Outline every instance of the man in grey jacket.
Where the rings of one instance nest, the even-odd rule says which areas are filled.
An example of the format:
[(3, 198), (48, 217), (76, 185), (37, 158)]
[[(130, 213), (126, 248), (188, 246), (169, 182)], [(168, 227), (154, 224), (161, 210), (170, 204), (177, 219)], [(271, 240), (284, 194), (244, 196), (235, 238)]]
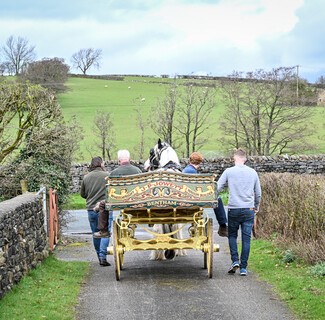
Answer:
[[(228, 213), (228, 239), (230, 250), (232, 263), (228, 273), (233, 275), (239, 267), (240, 269), (240, 275), (245, 276), (247, 275), (247, 267), (250, 250), (251, 233), (254, 222), (254, 218), (258, 211), (261, 197), (261, 190), (259, 178), (255, 170), (245, 165), (246, 160), (247, 160), (245, 151), (241, 149), (237, 149), (234, 153), (235, 166), (227, 169), (223, 172), (217, 183), (217, 189), (219, 193), (227, 184), (229, 190)], [(242, 241), (242, 247), (240, 259), (238, 253), (237, 240), (239, 227), (241, 227)]]
[[(90, 172), (84, 176), (81, 187), (80, 195), (84, 198), (86, 198), (86, 205), (88, 213), (88, 218), (93, 235), (99, 231), (98, 226), (98, 213), (94, 211), (94, 209), (97, 203), (105, 199), (106, 182), (106, 178), (109, 174), (105, 169), (103, 161), (101, 157), (96, 157), (92, 159), (91, 164), (89, 170)], [(93, 237), (93, 243), (101, 266), (108, 266), (110, 265), (107, 261), (106, 257), (107, 253), (107, 249), (109, 242), (109, 238), (100, 239)]]

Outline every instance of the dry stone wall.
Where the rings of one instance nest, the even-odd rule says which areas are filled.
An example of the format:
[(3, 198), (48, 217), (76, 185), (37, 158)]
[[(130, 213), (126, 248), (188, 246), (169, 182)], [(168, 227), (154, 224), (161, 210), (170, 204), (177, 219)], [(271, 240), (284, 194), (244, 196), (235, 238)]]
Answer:
[(0, 202), (0, 298), (18, 282), (30, 270), (38, 265), (44, 258), (48, 256), (46, 232), (44, 226), (44, 215), (42, 209), (42, 204), (38, 196), (31, 193), (27, 193), (6, 201)]
[[(273, 172), (277, 172), (282, 173), (286, 172), (302, 174), (320, 174), (325, 175), (325, 155), (314, 155), (288, 156), (282, 155), (284, 156), (256, 156), (248, 158), (247, 165), (255, 169), (258, 173)], [(200, 173), (213, 173), (219, 176), (227, 168), (233, 166), (233, 162), (231, 158), (218, 158), (207, 161), (204, 161), (200, 167)], [(75, 193), (79, 192), (82, 180), (84, 176), (88, 171), (89, 163), (77, 164), (72, 165), (71, 170), (72, 182), (71, 191)], [(107, 170), (111, 171), (117, 167), (118, 165), (117, 161), (107, 161), (105, 164)], [(132, 164), (137, 165), (142, 171), (144, 162), (142, 161), (133, 161)], [(187, 166), (187, 160), (181, 160), (182, 167)]]

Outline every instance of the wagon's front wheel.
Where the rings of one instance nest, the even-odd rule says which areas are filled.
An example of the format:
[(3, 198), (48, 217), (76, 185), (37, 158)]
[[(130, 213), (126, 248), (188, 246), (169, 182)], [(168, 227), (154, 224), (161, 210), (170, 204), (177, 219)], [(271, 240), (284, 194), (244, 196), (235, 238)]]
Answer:
[(205, 264), (207, 267), (208, 274), (208, 278), (212, 278), (213, 274), (213, 258), (214, 248), (213, 229), (213, 222), (212, 218), (210, 218), (207, 224), (207, 229), (208, 247), (208, 251), (205, 256), (206, 262)]
[(115, 272), (116, 280), (119, 281), (120, 279), (120, 273), (121, 267), (120, 254), (118, 251), (118, 227), (115, 221), (113, 221), (113, 250), (115, 266)]

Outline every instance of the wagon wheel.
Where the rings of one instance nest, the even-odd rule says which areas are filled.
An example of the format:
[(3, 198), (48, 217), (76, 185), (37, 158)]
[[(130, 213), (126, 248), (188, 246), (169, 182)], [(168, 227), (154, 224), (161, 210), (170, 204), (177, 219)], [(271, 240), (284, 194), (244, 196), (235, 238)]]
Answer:
[[(119, 252), (120, 266), (120, 270), (123, 270), (124, 260), (124, 252), (120, 253)], [(121, 238), (121, 228), (117, 228), (119, 229), (118, 235), (119, 233), (119, 238)]]
[[(204, 264), (203, 268), (206, 269), (207, 269), (207, 254), (208, 253), (204, 252)], [(207, 237), (207, 242), (208, 240), (208, 229), (206, 224), (205, 227), (205, 234)]]
[(212, 278), (213, 274), (213, 256), (214, 248), (213, 229), (213, 222), (212, 218), (210, 218), (207, 224), (207, 228), (208, 246), (208, 251), (206, 254), (205, 264), (207, 265), (208, 274), (208, 278)]
[(120, 279), (120, 269), (121, 271), (120, 262), (120, 255), (118, 252), (118, 227), (115, 221), (113, 221), (113, 250), (115, 265), (115, 272), (116, 280), (119, 281)]

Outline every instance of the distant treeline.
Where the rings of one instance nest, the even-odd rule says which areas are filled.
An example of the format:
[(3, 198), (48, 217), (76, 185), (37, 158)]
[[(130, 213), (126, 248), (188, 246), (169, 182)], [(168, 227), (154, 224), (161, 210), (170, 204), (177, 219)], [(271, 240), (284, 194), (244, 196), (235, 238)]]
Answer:
[[(159, 76), (151, 75), (129, 74), (122, 74), (116, 75), (118, 74), (100, 75), (93, 75), (73, 74), (68, 74), (72, 77), (83, 78), (97, 79), (112, 80), (118, 80), (123, 81), (125, 77), (130, 77), (151, 78), (158, 78), (160, 77), (165, 79), (169, 78), (173, 78), (170, 75), (168, 75), (164, 74)], [(230, 77), (212, 76), (187, 75), (176, 75), (174, 78), (180, 79), (199, 80), (224, 80), (231, 79)], [(251, 81), (251, 79), (247, 78), (243, 78), (239, 81), (248, 82), (246, 81)]]
[[(125, 77), (129, 77), (150, 78), (161, 78), (168, 79), (173, 78), (189, 80), (229, 80), (234, 79), (231, 77), (224, 76), (192, 75), (176, 75), (173, 77), (167, 74), (163, 74), (159, 76), (153, 75), (128, 74), (119, 74), (97, 75), (93, 75), (73, 74), (69, 74), (71, 77), (84, 78), (96, 79), (111, 80), (123, 81)], [(244, 82), (256, 81), (256, 79), (246, 78), (236, 78), (237, 81)], [(307, 81), (308, 85), (313, 86), (319, 88), (324, 88), (324, 85), (320, 84), (308, 83)]]

